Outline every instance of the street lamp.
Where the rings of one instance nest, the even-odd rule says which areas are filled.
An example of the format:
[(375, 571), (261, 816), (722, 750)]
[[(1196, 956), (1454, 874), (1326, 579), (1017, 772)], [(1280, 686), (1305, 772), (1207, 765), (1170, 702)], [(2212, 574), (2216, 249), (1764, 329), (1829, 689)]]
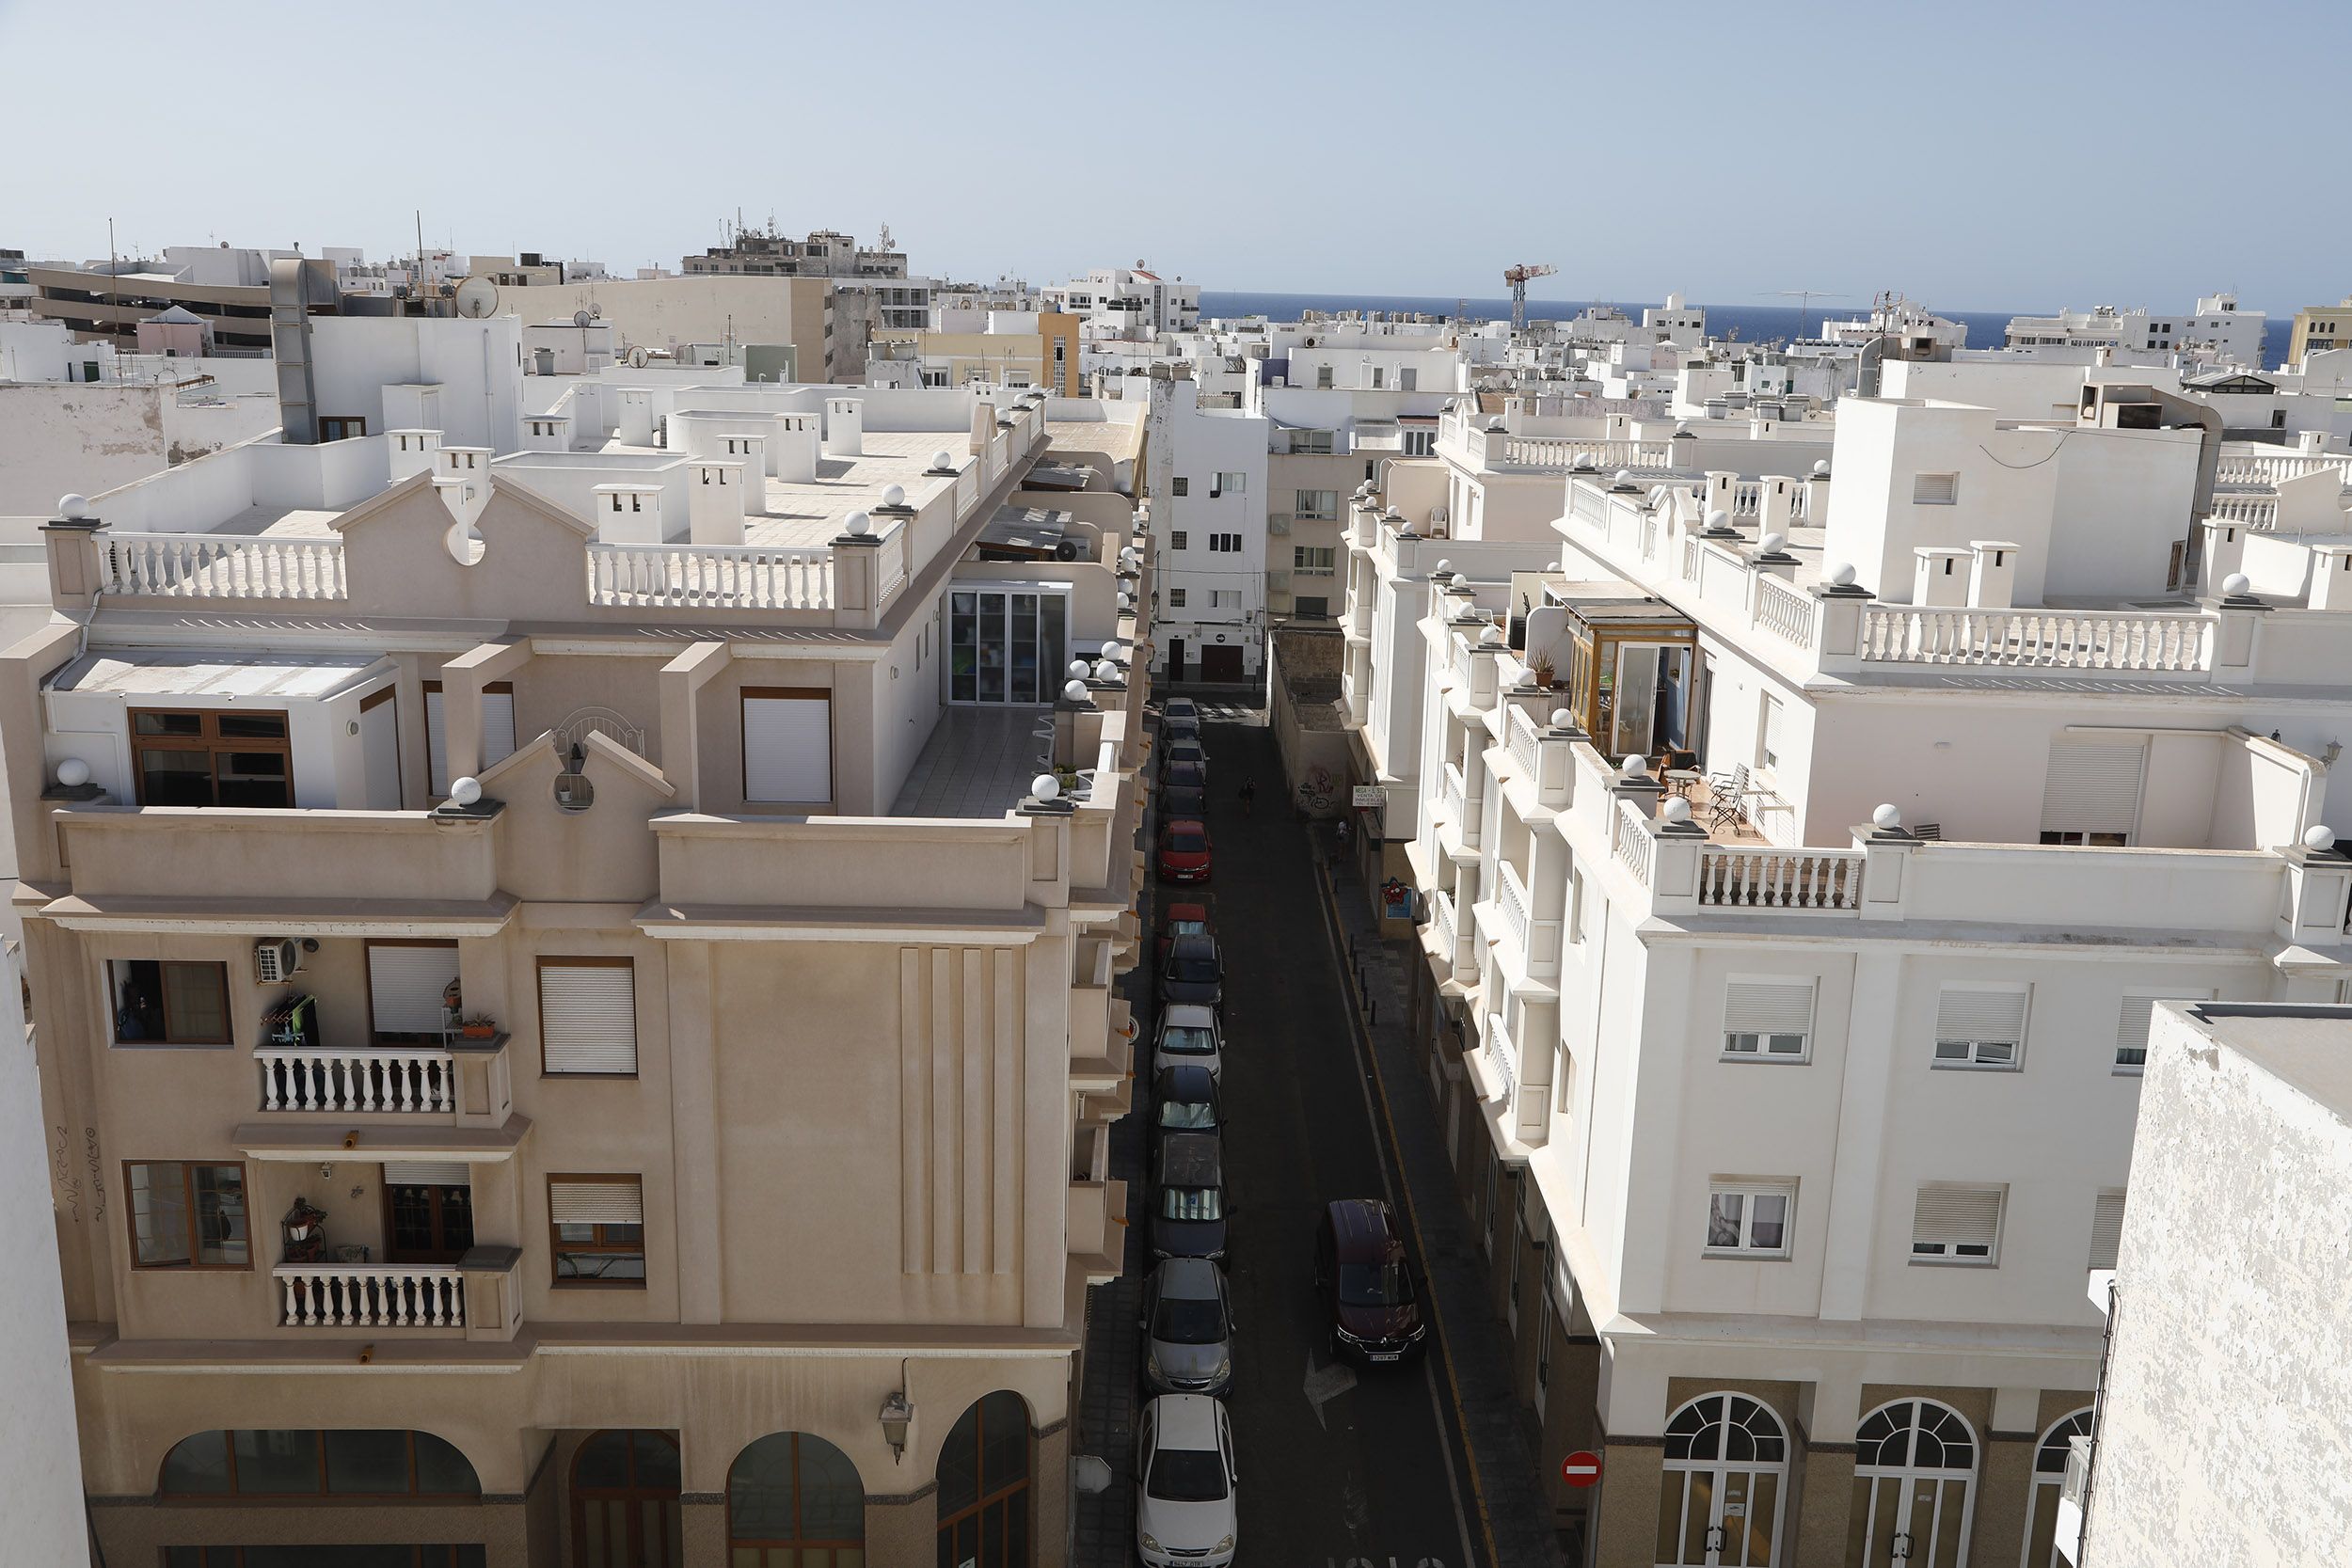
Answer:
[(901, 1460), (907, 1444), (909, 1430), (915, 1411), (903, 1391), (892, 1391), (882, 1403), (879, 1415), (885, 1440), (892, 1449), (895, 1464)]

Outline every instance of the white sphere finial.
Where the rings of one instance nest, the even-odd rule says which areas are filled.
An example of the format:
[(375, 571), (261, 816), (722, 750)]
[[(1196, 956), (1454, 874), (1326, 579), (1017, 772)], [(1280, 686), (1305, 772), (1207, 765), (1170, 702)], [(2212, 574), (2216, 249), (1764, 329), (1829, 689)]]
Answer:
[(1674, 797), (1664, 800), (1660, 809), (1660, 817), (1670, 824), (1679, 825), (1690, 820), (1692, 810), (1688, 800), (1679, 797)]
[(1829, 578), (1833, 584), (1841, 587), (1852, 586), (1857, 575), (1854, 566), (1850, 563), (1838, 562), (1830, 569)]
[(1481, 634), (1481, 644), (1494, 645), (1502, 643), (1505, 640), (1505, 634), (1501, 626), (1489, 624)]
[(60, 497), (56, 509), (61, 517), (70, 520), (87, 520), (90, 515), (90, 504), (87, 497), (79, 493), (68, 493)]
[(1549, 720), (1551, 727), (1559, 729), (1566, 729), (1572, 727), (1573, 716), (1572, 711), (1565, 706), (1550, 711)]
[(56, 766), (56, 774), (58, 784), (69, 788), (77, 788), (88, 783), (91, 775), (90, 766), (86, 760), (76, 756), (68, 756), (61, 759)]
[(1118, 668), (1115, 663), (1108, 659), (1102, 659), (1092, 666), (1092, 674), (1095, 679), (1106, 682), (1115, 681), (1118, 677)]
[(850, 536), (863, 537), (871, 533), (872, 524), (869, 514), (862, 510), (850, 513), (844, 520), (844, 531)]
[(906, 492), (902, 485), (894, 483), (885, 486), (882, 492), (881, 504), (888, 508), (898, 508), (905, 505)]
[(1831, 472), (1829, 459), (1824, 458), (1816, 460), (1812, 466), (1811, 472), (1817, 476), (1827, 476)]
[(1088, 689), (1082, 679), (1073, 679), (1067, 683), (1063, 689), (1063, 696), (1073, 702), (1082, 703), (1089, 701)]
[(1614, 483), (1619, 485), (1630, 485), (1633, 481), (1633, 472), (1629, 468), (1621, 468), (1615, 472)]
[(1555, 560), (1547, 563), (1544, 569), (1547, 574), (1558, 574), (1564, 569), (1561, 562)]
[(1061, 788), (1058, 779), (1051, 773), (1041, 773), (1032, 780), (1032, 794), (1037, 800), (1049, 801), (1058, 798)]
[(1628, 756), (1620, 767), (1620, 777), (1627, 781), (1645, 780), (1648, 776), (1646, 758), (1639, 754)]
[(1435, 570), (1435, 576), (1441, 578), (1450, 577), (1452, 568), (1450, 559), (1442, 559), (1438, 562)]
[(1705, 516), (1705, 528), (1709, 531), (1715, 531), (1726, 528), (1730, 525), (1730, 516), (1727, 511), (1720, 509), (1708, 511)]
[(1089, 666), (1084, 658), (1073, 658), (1069, 664), (1065, 673), (1068, 677), (1083, 679), (1089, 672)]
[(478, 802), (483, 796), (483, 788), (479, 779), (469, 776), (463, 776), (452, 782), (449, 798), (453, 802), (461, 807), (469, 807)]
[(2224, 595), (2233, 597), (2248, 594), (2251, 586), (2250, 578), (2243, 573), (2232, 573), (2223, 579), (2221, 586)]
[(1785, 535), (1777, 532), (1763, 534), (1759, 540), (1759, 552), (1766, 555), (1777, 554), (1782, 550), (1786, 543)]
[[(2324, 853), (2334, 848), (2337, 836), (2333, 829), (2325, 824), (2316, 824), (2306, 831), (2302, 836), (2302, 843), (2309, 850)], [(61, 765), (59, 771), (60, 779), (63, 783), (64, 769)]]
[(1100, 657), (1108, 660), (1115, 660), (1122, 645), (1117, 639), (1104, 641), (1100, 646)]
[(945, 470), (952, 468), (954, 465), (952, 454), (944, 449), (931, 453), (930, 466), (935, 470)]
[(1875, 826), (1882, 831), (1892, 831), (1900, 827), (1901, 821), (1901, 813), (1894, 803), (1882, 803), (1873, 811), (1872, 819)]

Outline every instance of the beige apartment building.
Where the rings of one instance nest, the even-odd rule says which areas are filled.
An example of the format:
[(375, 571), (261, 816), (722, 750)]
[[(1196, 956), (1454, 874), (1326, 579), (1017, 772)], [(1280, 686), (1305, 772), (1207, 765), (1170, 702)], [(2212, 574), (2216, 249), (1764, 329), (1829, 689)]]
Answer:
[[(671, 378), (657, 446), (590, 380), (536, 431), (544, 450), (498, 457), (410, 430), (310, 447), (248, 445), (101, 497), (47, 530), (57, 620), (7, 652), (0, 689), (25, 940), (92, 1528), (114, 1564), (873, 1567), (1065, 1562), (1071, 1422), (1088, 1285), (1119, 1272), (1124, 1192), (1107, 1174), (1107, 1125), (1129, 1106), (1132, 1020), (1111, 985), (1135, 960), (1143, 665), (1128, 661), (1152, 586), (1148, 548), (1077, 411), (955, 391), (826, 398), (822, 388), (696, 389)], [(1078, 494), (1029, 494), (1026, 473), (1044, 454), (1104, 475)], [(1010, 517), (1076, 546), (1028, 560), (993, 545)]]

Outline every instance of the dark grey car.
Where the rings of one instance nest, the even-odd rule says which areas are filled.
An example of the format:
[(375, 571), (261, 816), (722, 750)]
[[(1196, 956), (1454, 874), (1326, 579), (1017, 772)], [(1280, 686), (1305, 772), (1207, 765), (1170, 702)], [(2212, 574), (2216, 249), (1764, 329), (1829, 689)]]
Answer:
[(1147, 1280), (1139, 1326), (1144, 1336), (1144, 1377), (1155, 1393), (1225, 1394), (1232, 1382), (1232, 1324), (1230, 1300), (1221, 1268), (1205, 1259), (1171, 1258), (1160, 1263)]

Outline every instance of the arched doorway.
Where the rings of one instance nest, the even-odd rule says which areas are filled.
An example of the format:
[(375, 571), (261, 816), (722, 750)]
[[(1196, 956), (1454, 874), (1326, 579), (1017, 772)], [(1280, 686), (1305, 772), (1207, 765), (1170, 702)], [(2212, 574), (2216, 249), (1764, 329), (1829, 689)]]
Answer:
[(1787, 1490), (1788, 1443), (1780, 1418), (1759, 1402), (1735, 1393), (1709, 1393), (1685, 1403), (1667, 1422), (1656, 1560), (1661, 1568), (1770, 1568), (1775, 1563), (1783, 1501)]
[(1033, 1449), (1027, 1405), (1019, 1395), (1000, 1390), (985, 1396), (968, 1408), (942, 1446), (938, 1465), (938, 1568), (1026, 1568), (1030, 1562), (1029, 1497)]
[(730, 1471), (728, 1489), (729, 1568), (863, 1568), (865, 1497), (856, 1465), (834, 1445), (811, 1433), (781, 1433), (759, 1438), (742, 1449)]
[(2093, 1410), (2086, 1406), (2059, 1419), (2049, 1428), (2037, 1446), (2023, 1562), (2025, 1568), (2065, 1568), (2072, 1559), (2058, 1552), (2057, 1530), (2058, 1504), (2073, 1436), (2088, 1437), (2092, 1432)]
[(1849, 1561), (1864, 1568), (1959, 1568), (1967, 1557), (1977, 1440), (1966, 1420), (1949, 1407), (1932, 1400), (1904, 1400), (1884, 1405), (1867, 1415), (1857, 1428), (1855, 1481), (1849, 1536)]
[(575, 1568), (679, 1568), (683, 1562), (680, 1458), (675, 1437), (661, 1431), (615, 1429), (595, 1433), (580, 1447), (572, 1465), (571, 1509)]

